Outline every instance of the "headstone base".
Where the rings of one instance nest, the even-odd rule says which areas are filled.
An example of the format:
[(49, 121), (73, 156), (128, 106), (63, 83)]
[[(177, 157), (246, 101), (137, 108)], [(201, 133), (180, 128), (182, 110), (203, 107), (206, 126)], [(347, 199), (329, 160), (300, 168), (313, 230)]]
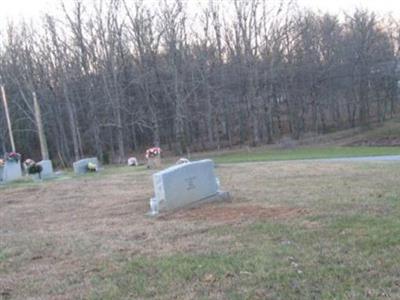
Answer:
[(151, 208), (149, 212), (146, 215), (150, 216), (155, 217), (162, 215), (173, 213), (178, 210), (183, 209), (197, 208), (198, 207), (207, 203), (229, 202), (231, 199), (229, 192), (222, 191), (218, 191), (218, 193), (214, 195), (205, 198), (188, 204), (181, 207), (172, 209), (167, 211), (163, 210), (161, 212), (153, 210), (152, 209), (152, 205), (150, 204)]

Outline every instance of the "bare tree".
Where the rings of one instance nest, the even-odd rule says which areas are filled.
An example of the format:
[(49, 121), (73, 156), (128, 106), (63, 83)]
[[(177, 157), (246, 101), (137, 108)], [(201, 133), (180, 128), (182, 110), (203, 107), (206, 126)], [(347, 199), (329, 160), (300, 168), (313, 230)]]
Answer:
[[(264, 0), (234, 1), (227, 11), (224, 1), (209, 1), (195, 18), (188, 8), (189, 2), (178, 0), (160, 0), (159, 6), (151, 7), (147, 1), (106, 0), (93, 2), (94, 9), (88, 9), (89, 3), (77, 0), (71, 9), (62, 5), (63, 17), (59, 19), (49, 15), (44, 17), (41, 31), (25, 23), (16, 25), (10, 24), (0, 34), (0, 70), (9, 100), (11, 118), (18, 150), (32, 157), (40, 155), (35, 123), (32, 94), (37, 94), (51, 157), (63, 166), (85, 155), (96, 155), (105, 162), (122, 162), (128, 152), (137, 151), (152, 145), (165, 147), (178, 153), (242, 145), (255, 145), (274, 142), (287, 133), (298, 139), (307, 132), (318, 134), (347, 127), (366, 126), (376, 121), (382, 122), (395, 116), (398, 110), (399, 54), (399, 22), (393, 18), (378, 19), (374, 14), (360, 10), (342, 20), (336, 16), (295, 10), (290, 1), (274, 2)], [(9, 147), (6, 135), (4, 113), (0, 113), (0, 151)]]

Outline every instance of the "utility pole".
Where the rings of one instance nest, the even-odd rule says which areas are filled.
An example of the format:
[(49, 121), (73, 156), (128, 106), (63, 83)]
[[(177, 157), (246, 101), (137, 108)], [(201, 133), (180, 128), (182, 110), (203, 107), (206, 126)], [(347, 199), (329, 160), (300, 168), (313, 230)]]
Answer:
[(38, 102), (36, 93), (34, 91), (32, 92), (34, 105), (35, 118), (38, 131), (39, 138), (41, 151), (42, 159), (43, 160), (49, 160), (49, 156), (47, 142), (44, 131), (43, 126), (42, 120), (40, 107)]
[(13, 152), (16, 152), (15, 144), (13, 135), (10, 117), (9, 113), (7, 100), (4, 86), (1, 82), (1, 78), (0, 76), (1, 91), (3, 102), (5, 110), (6, 117), (8, 128), (11, 146)]

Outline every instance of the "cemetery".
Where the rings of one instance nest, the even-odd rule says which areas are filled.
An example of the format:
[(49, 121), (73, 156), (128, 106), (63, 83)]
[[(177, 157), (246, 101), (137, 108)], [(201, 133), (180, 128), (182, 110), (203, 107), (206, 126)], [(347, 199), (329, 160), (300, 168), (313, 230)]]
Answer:
[[(8, 127), (11, 150), (0, 161), (0, 276), (0, 298), (25, 299), (37, 294), (39, 298), (141, 299), (161, 295), (158, 291), (162, 289), (162, 298), (171, 299), (201, 298), (222, 299), (234, 297), (240, 299), (291, 298), (294, 293), (305, 299), (319, 298), (323, 295), (347, 295), (349, 289), (346, 282), (357, 282), (358, 290), (351, 290), (357, 299), (367, 294), (400, 296), (399, 290), (387, 289), (382, 292), (381, 286), (398, 281), (397, 258), (392, 255), (400, 244), (400, 220), (398, 199), (400, 192), (398, 164), (384, 162), (400, 160), (398, 148), (328, 147), (285, 149), (274, 147), (221, 153), (200, 153), (187, 158), (169, 155), (157, 145), (127, 158), (126, 165), (101, 165), (101, 160), (95, 156), (83, 157), (73, 162), (71, 171), (54, 172), (40, 115), (40, 110), (36, 104), (36, 120), (40, 144), (41, 160), (37, 162), (30, 158), (21, 161), (21, 155), (16, 150), (10, 121)], [(337, 281), (332, 285), (332, 275)]]
[[(400, 195), (400, 190), (397, 180), (400, 174), (396, 164), (335, 162), (311, 161), (284, 161), (249, 163), (215, 163), (219, 157), (176, 164), (177, 158), (163, 158), (164, 169), (160, 170), (143, 167), (106, 167), (96, 177), (76, 176), (60, 181), (44, 181), (39, 184), (0, 189), (1, 269), (7, 271), (6, 280), (0, 279), (1, 290), (19, 299), (34, 294), (50, 298), (56, 295), (68, 298), (78, 298), (88, 294), (94, 298), (151, 298), (155, 291), (163, 286), (165, 298), (182, 298), (187, 287), (198, 298), (206, 291), (212, 299), (221, 293), (220, 288), (252, 298), (254, 291), (239, 288), (251, 281), (257, 291), (268, 281), (272, 295), (290, 295), (294, 292), (290, 286), (294, 279), (303, 288), (299, 293), (306, 299), (315, 282), (329, 288), (331, 270), (337, 267), (336, 257), (342, 260), (340, 269), (332, 272), (345, 280), (359, 280), (358, 286), (372, 288), (374, 293), (383, 282), (396, 282), (396, 257), (391, 254), (397, 244), (398, 235), (388, 236), (385, 232), (392, 226), (400, 226), (394, 195)], [(150, 197), (159, 199), (159, 213), (155, 216), (148, 216)], [(229, 192), (230, 197), (207, 202), (220, 191)], [(346, 293), (346, 286), (338, 279), (334, 292)], [(367, 258), (374, 267), (376, 273), (370, 273), (368, 265), (358, 264)], [(70, 282), (81, 282), (82, 277), (91, 282), (90, 287)], [(358, 244), (371, 244), (370, 248), (360, 248)], [(318, 259), (326, 259), (322, 269)], [(373, 182), (369, 181), (370, 175), (377, 179)], [(377, 254), (369, 254), (371, 248)], [(46, 271), (37, 273), (38, 268)], [(12, 273), (13, 280), (7, 280)]]
[(36, 121), (39, 135), (41, 160), (37, 162), (29, 158), (22, 163), (13, 138), (11, 122), (8, 127), (11, 150), (0, 161), (0, 299), (26, 299), (36, 295), (41, 299), (80, 299), (142, 299), (147, 298), (186, 299), (211, 298), (265, 299), (265, 294), (275, 298), (291, 299), (294, 294), (304, 299), (321, 298), (349, 294), (348, 282), (357, 282), (357, 289), (350, 289), (356, 299), (368, 295), (400, 295), (399, 289), (380, 288), (398, 282), (397, 257), (393, 255), (400, 244), (399, 184), (400, 170), (395, 162), (400, 160), (398, 148), (370, 147), (299, 147), (291, 150), (274, 147), (215, 153), (199, 153), (187, 158), (169, 155), (157, 145), (124, 160), (127, 164), (101, 165), (101, 160), (94, 156), (82, 157), (71, 164), (73, 169), (54, 172), (38, 107), (36, 107)]
[[(40, 12), (42, 20), (7, 21), (0, 36), (0, 300), (21, 299), (383, 299), (400, 299), (400, 23), (391, 11), (385, 16), (359, 8), (335, 14), (328, 11), (307, 9), (301, 1), (232, 0), (96, 1), (65, 0), (58, 3), (60, 13)], [(0, 15), (18, 8), (14, 1), (4, 1)], [(28, 12), (44, 0), (25, 1)]]

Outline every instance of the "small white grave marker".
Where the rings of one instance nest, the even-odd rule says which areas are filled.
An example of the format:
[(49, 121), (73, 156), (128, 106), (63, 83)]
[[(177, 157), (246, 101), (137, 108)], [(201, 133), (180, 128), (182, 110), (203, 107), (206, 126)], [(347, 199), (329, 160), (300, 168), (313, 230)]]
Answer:
[(134, 157), (130, 157), (127, 162), (128, 166), (137, 166), (139, 165), (137, 159)]

